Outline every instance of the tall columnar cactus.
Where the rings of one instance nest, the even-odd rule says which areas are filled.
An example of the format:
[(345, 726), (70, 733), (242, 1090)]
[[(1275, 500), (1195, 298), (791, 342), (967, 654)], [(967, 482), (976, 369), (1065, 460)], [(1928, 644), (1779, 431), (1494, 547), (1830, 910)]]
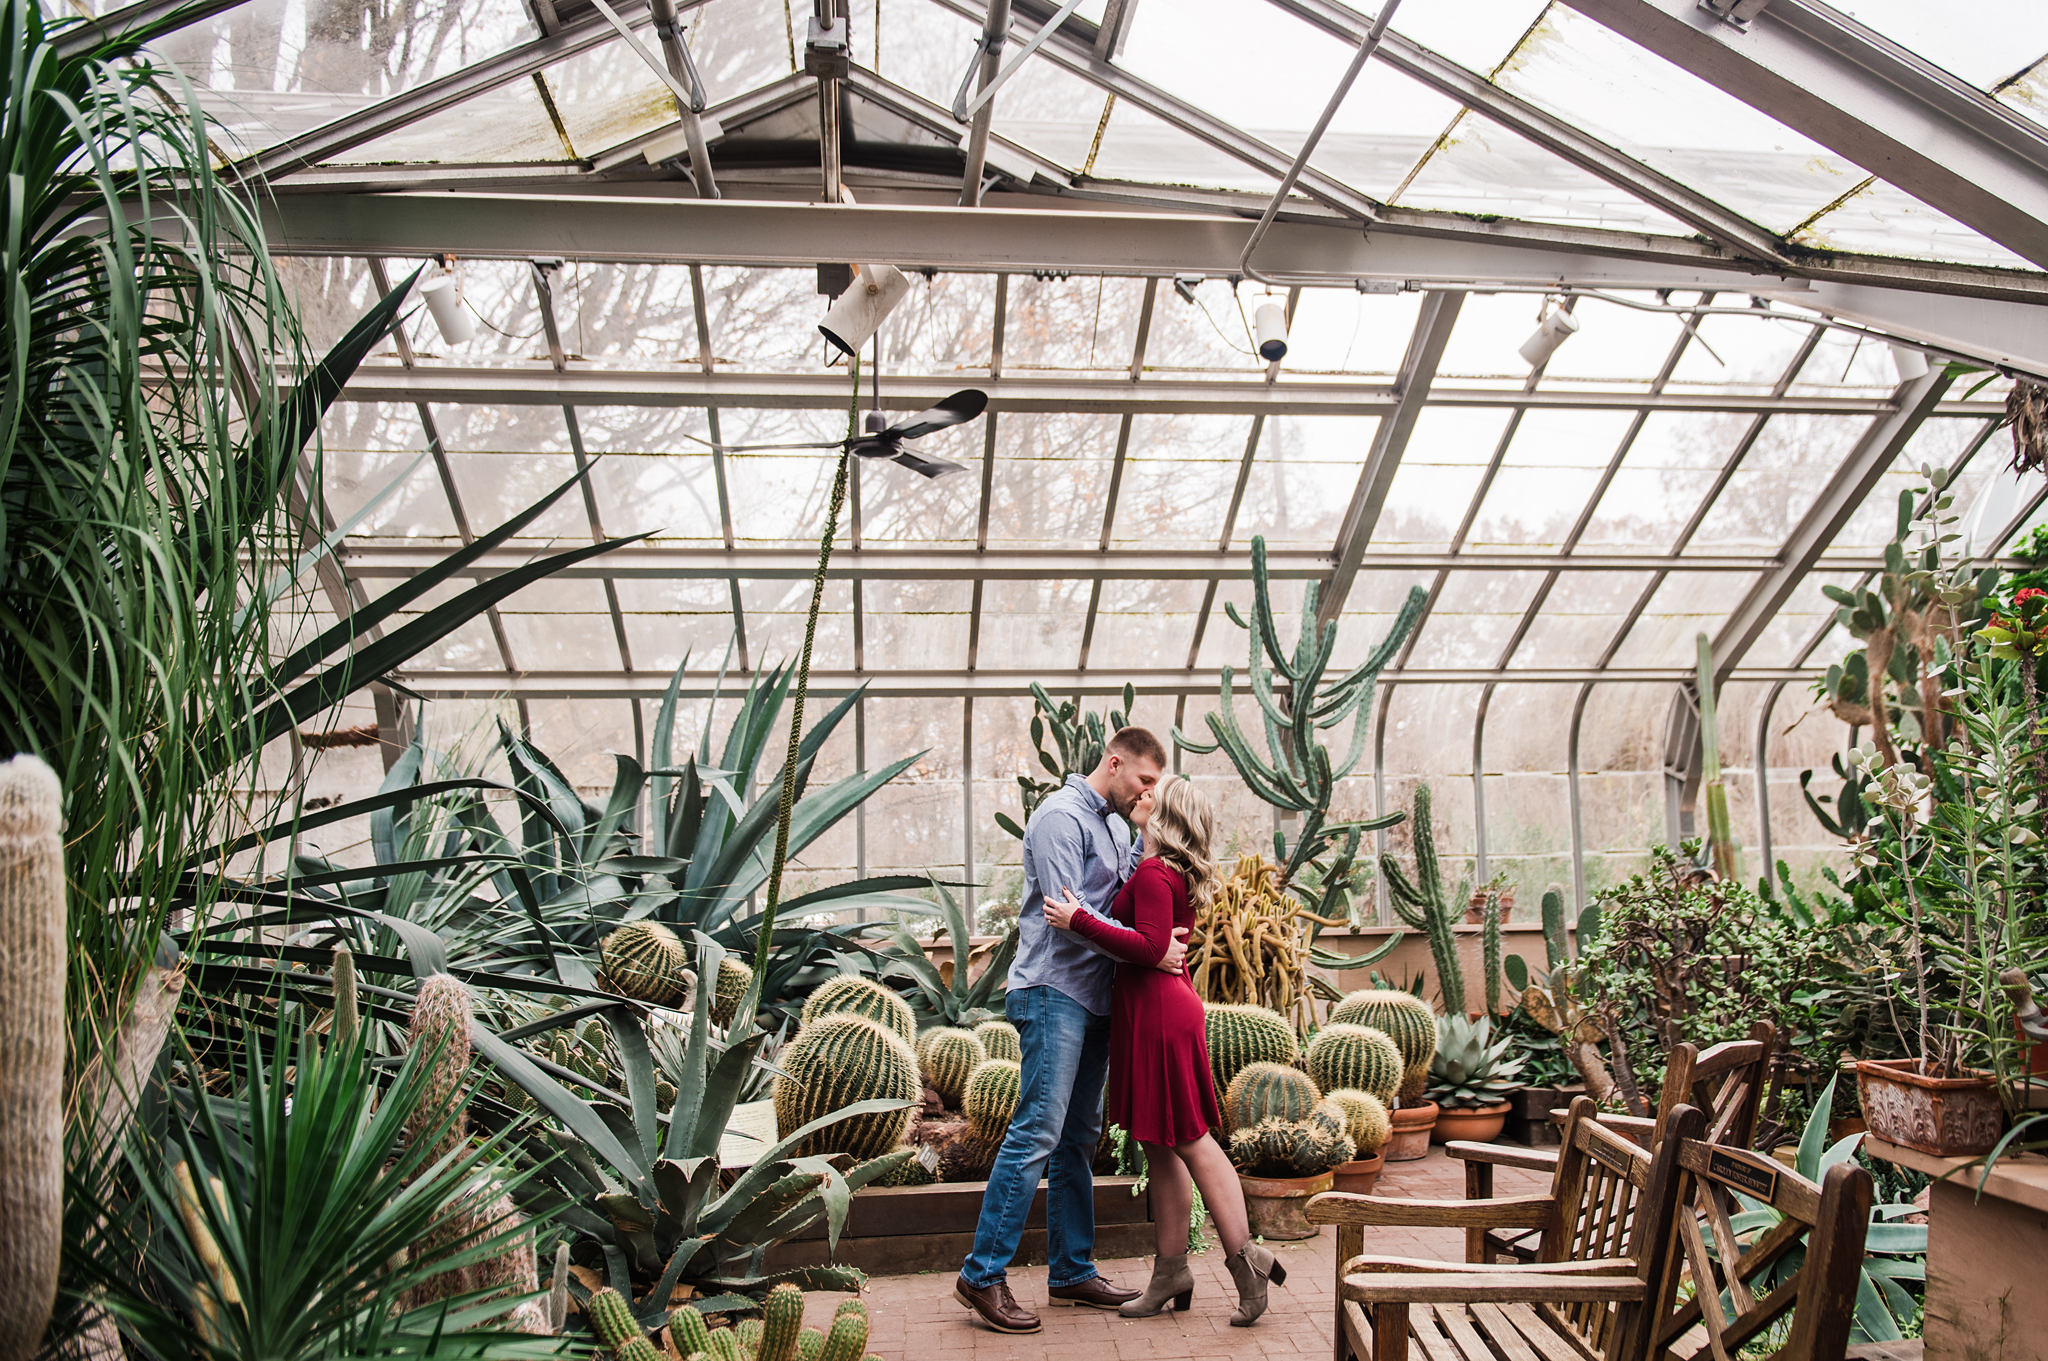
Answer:
[(1500, 1015), (1500, 982), (1502, 974), (1501, 931), (1502, 897), (1499, 891), (1487, 892), (1482, 910), (1482, 966), (1484, 973), (1484, 994), (1487, 1016)]
[(1293, 1026), (1273, 1010), (1251, 1004), (1213, 1004), (1206, 1006), (1205, 1033), (1215, 1089), (1221, 1094), (1247, 1065), (1259, 1062), (1287, 1065), (1294, 1063), (1300, 1052)]
[(1321, 1097), (1320, 1090), (1311, 1078), (1297, 1069), (1274, 1063), (1255, 1063), (1242, 1070), (1229, 1085), (1221, 1103), (1225, 1126), (1231, 1129), (1243, 1128), (1264, 1120), (1305, 1121)]
[(753, 980), (753, 969), (732, 955), (728, 954), (722, 958), (718, 969), (710, 1017), (714, 1024), (724, 1027), (729, 1026), (734, 1019), (738, 1008)]
[(1343, 1117), (1346, 1135), (1354, 1142), (1357, 1157), (1370, 1158), (1381, 1150), (1391, 1135), (1391, 1119), (1386, 1103), (1374, 1093), (1351, 1089), (1341, 1089), (1328, 1092), (1324, 1101), (1336, 1108)]
[(344, 944), (338, 944), (333, 948), (331, 970), (334, 1005), (331, 1035), (336, 1048), (344, 1050), (353, 1045), (360, 1022), (357, 980), (351, 950)]
[(670, 1348), (674, 1354), (685, 1358), (698, 1353), (708, 1353), (711, 1347), (710, 1330), (702, 1313), (695, 1306), (685, 1305), (671, 1314), (668, 1320)]
[(1014, 1026), (1004, 1020), (988, 1020), (974, 1027), (974, 1034), (982, 1043), (989, 1058), (1022, 1063), (1021, 1036)]
[(986, 1049), (971, 1031), (955, 1027), (937, 1027), (919, 1036), (917, 1052), (925, 1079), (949, 1106), (957, 1107), (964, 1093), (970, 1074), (989, 1058)]
[[(923, 1089), (914, 1052), (901, 1036), (861, 1015), (832, 1013), (804, 1026), (779, 1057), (782, 1074), (774, 1081), (773, 1094), (779, 1138), (787, 1138), (809, 1122), (866, 1099), (917, 1101)], [(861, 1162), (888, 1153), (903, 1139), (914, 1110), (906, 1108), (850, 1117), (808, 1136), (790, 1155), (796, 1157), (844, 1152)]]
[(807, 1000), (801, 1014), (801, 1024), (806, 1027), (824, 1017), (839, 1013), (849, 1013), (865, 1017), (893, 1031), (908, 1044), (914, 1044), (917, 1033), (914, 1013), (901, 996), (888, 988), (858, 973), (846, 973), (822, 983)]
[(1405, 1066), (1403, 1052), (1386, 1033), (1366, 1025), (1334, 1023), (1325, 1026), (1310, 1043), (1305, 1054), (1307, 1072), (1318, 1088), (1326, 1092), (1346, 1088), (1367, 1091), (1388, 1102), (1396, 1098)]
[(866, 1351), (869, 1332), (869, 1319), (864, 1307), (854, 1310), (848, 1310), (843, 1307), (835, 1316), (818, 1353), (817, 1361), (861, 1361)]
[(600, 960), (605, 974), (615, 988), (624, 995), (656, 1006), (679, 1007), (694, 980), (686, 947), (674, 931), (661, 923), (643, 920), (623, 925), (604, 938), (600, 945)]
[(1711, 645), (1707, 633), (1701, 632), (1696, 635), (1698, 707), (1702, 756), (1702, 799), (1705, 808), (1710, 857), (1717, 877), (1725, 881), (1739, 879), (1740, 870), (1720, 758), (1715, 675)]
[(37, 1354), (54, 1307), (58, 1282), (63, 1204), (63, 1077), (66, 1045), (64, 1008), (65, 912), (61, 792), (55, 773), (41, 760), (23, 754), (0, 766), (0, 997), (0, 1049), (7, 1073), (0, 1085), (0, 1358), (11, 1361)]
[[(1022, 824), (999, 810), (994, 817), (1000, 827), (1021, 841), (1025, 827), (1041, 802), (1062, 787), (1067, 774), (1092, 772), (1100, 762), (1108, 739), (1128, 724), (1135, 707), (1135, 689), (1127, 683), (1123, 691), (1122, 706), (1107, 713), (1084, 712), (1078, 699), (1057, 704), (1039, 683), (1033, 681), (1034, 712), (1028, 728), (1042, 768), (1052, 778), (1043, 781), (1021, 774), (1017, 777), (1024, 820)], [(1047, 750), (1046, 737), (1052, 736), (1055, 751)]]
[(660, 1361), (660, 1356), (635, 1320), (627, 1303), (617, 1290), (606, 1287), (591, 1292), (585, 1305), (585, 1312), (598, 1339), (617, 1361)]
[(1394, 911), (1407, 925), (1425, 933), (1436, 967), (1439, 988), (1446, 1012), (1462, 1015), (1466, 1009), (1466, 992), (1453, 926), (1459, 915), (1450, 890), (1443, 881), (1432, 825), (1432, 796), (1428, 784), (1422, 784), (1415, 793), (1412, 832), (1416, 861), (1416, 877), (1412, 882), (1392, 854), (1381, 854), (1380, 865)]
[(1364, 989), (1346, 995), (1330, 1012), (1330, 1024), (1362, 1024), (1388, 1035), (1402, 1052), (1403, 1064), (1401, 1083), (1395, 1095), (1405, 1104), (1419, 1100), (1428, 1082), (1430, 1064), (1435, 1054), (1437, 1035), (1435, 1016), (1428, 1004), (1409, 992), (1396, 989)]
[(756, 1361), (795, 1361), (798, 1335), (801, 1331), (804, 1309), (804, 1293), (797, 1285), (784, 1283), (770, 1290), (763, 1303), (762, 1336), (756, 1351)]
[[(1503, 968), (1511, 984), (1519, 990), (1522, 1008), (1535, 1021), (1562, 1038), (1567, 1053), (1595, 1100), (1604, 1102), (1615, 1089), (1615, 1081), (1597, 1049), (1604, 1033), (1598, 1018), (1588, 1015), (1571, 993), (1572, 961), (1564, 928), (1564, 899), (1561, 889), (1552, 888), (1543, 895), (1542, 908), (1548, 969), (1538, 976), (1520, 956), (1509, 956)], [(1588, 907), (1576, 923), (1580, 949), (1588, 948), (1599, 936), (1601, 917), (1598, 907)]]
[[(1225, 606), (1230, 620), (1248, 632), (1248, 679), (1269, 755), (1262, 759), (1254, 750), (1234, 711), (1234, 667), (1222, 668), (1220, 705), (1207, 719), (1214, 742), (1197, 742), (1175, 727), (1171, 735), (1178, 746), (1203, 754), (1222, 748), (1253, 793), (1278, 808), (1303, 815), (1300, 832), (1290, 851), (1281, 832), (1275, 834), (1275, 859), (1282, 865), (1281, 880), (1288, 883), (1331, 844), (1357, 831), (1376, 830), (1400, 822), (1400, 813), (1356, 824), (1326, 825), (1326, 816), (1338, 783), (1355, 771), (1364, 752), (1377, 677), (1396, 654), (1421, 615), (1428, 595), (1420, 586), (1411, 589), (1388, 634), (1356, 668), (1332, 680), (1326, 677), (1338, 634), (1336, 621), (1317, 623), (1318, 587), (1311, 581), (1305, 591), (1301, 624), (1292, 651), (1282, 647), (1271, 600), (1266, 545), (1262, 536), (1253, 539), (1254, 610), (1248, 622), (1231, 603)], [(1336, 761), (1316, 735), (1352, 723), (1348, 751)]]

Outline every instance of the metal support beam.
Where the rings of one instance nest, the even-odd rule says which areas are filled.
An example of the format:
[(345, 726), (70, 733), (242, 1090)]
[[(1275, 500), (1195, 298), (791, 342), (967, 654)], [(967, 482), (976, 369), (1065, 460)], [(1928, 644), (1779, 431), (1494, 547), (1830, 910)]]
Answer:
[[(980, 203), (987, 148), (994, 111), (994, 98), (989, 98), (975, 111), (965, 153), (965, 163), (959, 200), (960, 207), (977, 207)], [(977, 89), (986, 90), (997, 77), (1010, 26), (1010, 0), (989, 0), (981, 38), (981, 53)]]
[[(551, 65), (615, 40), (615, 33), (603, 16), (593, 12), (551, 34), (524, 43), (435, 80), (431, 80), (281, 142), (234, 165), (229, 172), (237, 178), (273, 181), (389, 134), (508, 83), (526, 78)], [(452, 237), (422, 253), (365, 248), (353, 253), (385, 255), (431, 253), (458, 247), (461, 237)], [(646, 12), (646, 0), (626, 0), (615, 7), (628, 21)], [(694, 8), (706, 0), (677, 0), (678, 8)], [(541, 250), (521, 254), (547, 256), (565, 252)]]
[(1342, 611), (1416, 423), (1428, 396), (1464, 300), (1462, 292), (1433, 292), (1424, 297), (1395, 385), (1397, 395), (1393, 412), (1382, 417), (1352, 497), (1341, 522), (1335, 548), (1336, 562), (1318, 600), (1318, 624), (1335, 619)]
[[(722, 197), (715, 179), (701, 117), (687, 99), (677, 98), (676, 105), (689, 153), (691, 178), (700, 198), (715, 199)], [(652, 0), (651, 7), (666, 66), (674, 82), (686, 82), (694, 76), (693, 66), (679, 30), (675, 0)]]
[(2034, 263), (2048, 266), (2048, 132), (1963, 81), (1833, 9), (1804, 0), (1775, 0), (1744, 27), (1726, 21), (1693, 0), (1565, 0), (1571, 7), (1842, 155), (1875, 176), (1939, 209)]
[(52, 43), (59, 62), (69, 61), (175, 15), (180, 21), (155, 36), (161, 36), (210, 19), (228, 10), (239, 7), (246, 0), (143, 0), (101, 16), (87, 16), (58, 35)]
[[(649, 369), (574, 367), (565, 372), (526, 366), (464, 368), (441, 364), (411, 368), (388, 363), (365, 363), (346, 379), (344, 398), (355, 401), (476, 403), (497, 406), (695, 407), (843, 412), (846, 403), (844, 375), (829, 373), (734, 373), (705, 367)], [(1280, 416), (1400, 416), (1405, 401), (1397, 385), (1357, 380), (1198, 379), (1154, 376), (1135, 384), (1123, 378), (1092, 379), (1022, 374), (977, 383), (988, 394), (991, 413), (1025, 413)], [(1866, 416), (1887, 414), (1892, 408), (1885, 398), (1806, 396), (1694, 391), (1542, 390), (1430, 386), (1422, 398), (1405, 402), (1410, 413), (1425, 403), (1442, 407)], [(881, 398), (883, 409), (917, 411), (959, 387), (957, 375), (895, 377)], [(1937, 415), (1993, 416), (2003, 410), (1997, 401), (1944, 403)], [(279, 372), (279, 383), (293, 382), (295, 374)]]

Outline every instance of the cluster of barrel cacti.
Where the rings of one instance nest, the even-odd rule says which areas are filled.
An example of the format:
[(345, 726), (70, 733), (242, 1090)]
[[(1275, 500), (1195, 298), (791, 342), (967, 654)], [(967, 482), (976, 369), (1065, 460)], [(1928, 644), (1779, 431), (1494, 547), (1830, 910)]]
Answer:
[[(761, 1318), (742, 1320), (736, 1327), (712, 1329), (699, 1309), (685, 1305), (667, 1318), (667, 1354), (676, 1361), (864, 1361), (880, 1361), (866, 1353), (870, 1322), (865, 1305), (857, 1298), (841, 1301), (827, 1330), (803, 1327), (804, 1292), (786, 1282), (769, 1291), (763, 1302)], [(591, 1293), (584, 1308), (593, 1332), (615, 1361), (663, 1361), (662, 1353), (646, 1335), (623, 1296), (605, 1287)]]
[[(923, 1091), (919, 1063), (912, 1045), (917, 1031), (909, 1007), (897, 994), (860, 974), (844, 974), (819, 987), (806, 1004), (798, 1034), (780, 1053), (773, 1095), (779, 1138), (787, 1138), (812, 1121), (865, 1100), (882, 1099), (917, 1103)], [(793, 1152), (793, 1157), (847, 1153), (860, 1162), (890, 1153), (902, 1140), (914, 1115), (914, 1106), (850, 1117), (809, 1135)]]
[(1355, 1020), (1325, 1025), (1302, 1051), (1296, 1043), (1292, 1027), (1275, 1012), (1252, 1006), (1209, 1006), (1206, 1030), (1229, 1156), (1246, 1175), (1277, 1177), (1315, 1176), (1353, 1158), (1375, 1156), (1391, 1134), (1389, 1111), (1405, 1073), (1406, 1055), (1387, 1033)]
[(1402, 1069), (1397, 1090), (1381, 1099), (1412, 1103), (1420, 1101), (1427, 1086), (1438, 1035), (1435, 1014), (1428, 1004), (1414, 994), (1398, 989), (1363, 989), (1348, 994), (1329, 1011), (1329, 1028), (1348, 1024), (1368, 1027), (1392, 1039), (1401, 1056)]

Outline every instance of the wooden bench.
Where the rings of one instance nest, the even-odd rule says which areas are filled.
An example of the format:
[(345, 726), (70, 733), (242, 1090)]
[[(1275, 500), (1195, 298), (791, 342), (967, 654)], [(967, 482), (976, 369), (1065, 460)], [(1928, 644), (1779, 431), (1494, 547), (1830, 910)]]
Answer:
[[(1661, 1315), (1657, 1290), (1677, 1235), (1671, 1221), (1678, 1204), (1677, 1149), (1704, 1130), (1704, 1115), (1690, 1106), (1675, 1110), (1665, 1126), (1672, 1133), (1654, 1154), (1596, 1114), (1591, 1100), (1580, 1096), (1571, 1107), (1549, 1194), (1466, 1201), (1417, 1201), (1329, 1192), (1311, 1199), (1305, 1211), (1311, 1222), (1337, 1226), (1335, 1361), (1495, 1361), (1502, 1356), (1538, 1361), (1646, 1361)], [(1513, 1228), (1538, 1234), (1535, 1262), (1488, 1265), (1366, 1255), (1367, 1227)]]
[[(1676, 1045), (1670, 1053), (1659, 1111), (1655, 1119), (1615, 1115), (1602, 1116), (1603, 1124), (1653, 1147), (1671, 1116), (1682, 1104), (1709, 1112), (1705, 1137), (1711, 1142), (1745, 1148), (1752, 1146), (1775, 1043), (1775, 1029), (1769, 1022), (1756, 1022), (1744, 1040), (1724, 1042), (1701, 1052), (1689, 1042)], [(1560, 1152), (1454, 1140), (1446, 1145), (1449, 1156), (1464, 1160), (1467, 1200), (1484, 1201), (1493, 1197), (1495, 1166), (1541, 1171), (1554, 1171)], [(1506, 1231), (1507, 1225), (1480, 1225), (1466, 1229), (1467, 1262), (1482, 1263), (1503, 1259), (1525, 1262), (1536, 1260), (1536, 1235), (1528, 1231)]]

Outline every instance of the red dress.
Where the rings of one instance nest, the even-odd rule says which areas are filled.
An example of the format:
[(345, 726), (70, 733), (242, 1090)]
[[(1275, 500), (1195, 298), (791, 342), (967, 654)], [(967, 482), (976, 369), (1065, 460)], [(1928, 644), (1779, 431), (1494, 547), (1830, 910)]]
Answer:
[(1086, 911), (1075, 914), (1071, 928), (1119, 959), (1112, 993), (1112, 1031), (1105, 1115), (1141, 1142), (1176, 1145), (1194, 1140), (1221, 1123), (1206, 1046), (1204, 1009), (1185, 970), (1171, 975), (1155, 967), (1168, 948), (1174, 928), (1193, 928), (1195, 918), (1183, 876), (1156, 856), (1144, 859), (1111, 905), (1115, 925)]

